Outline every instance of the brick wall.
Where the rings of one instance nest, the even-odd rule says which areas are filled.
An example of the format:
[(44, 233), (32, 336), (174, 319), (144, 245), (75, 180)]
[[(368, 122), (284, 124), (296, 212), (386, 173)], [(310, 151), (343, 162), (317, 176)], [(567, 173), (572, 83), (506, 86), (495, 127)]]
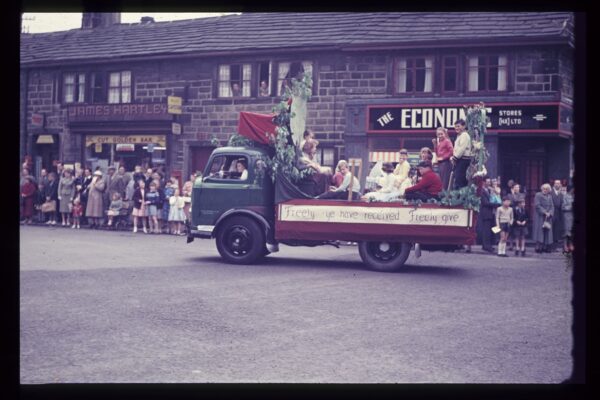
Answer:
[(531, 50), (527, 51), (518, 52), (516, 58), (516, 66), (514, 88), (514, 93), (523, 94), (546, 94), (559, 91), (561, 88), (561, 72), (559, 65), (558, 51), (554, 50)]

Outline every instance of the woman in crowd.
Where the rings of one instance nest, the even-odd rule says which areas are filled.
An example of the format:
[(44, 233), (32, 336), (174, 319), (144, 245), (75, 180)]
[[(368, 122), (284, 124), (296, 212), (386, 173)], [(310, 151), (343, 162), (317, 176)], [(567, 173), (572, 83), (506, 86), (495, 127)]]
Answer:
[(439, 127), (436, 131), (437, 138), (432, 140), (434, 149), (436, 156), (436, 160), (440, 177), (442, 181), (444, 190), (450, 190), (449, 183), (452, 167), (450, 160), (453, 154), (453, 146), (451, 141), (449, 138), (447, 128)]
[(24, 183), (21, 185), (20, 190), (21, 198), (23, 203), (22, 208), (22, 213), (21, 217), (24, 221), (25, 224), (31, 224), (34, 211), (34, 203), (36, 192), (36, 186), (33, 177), (27, 176)]
[(72, 209), (72, 202), (75, 197), (76, 188), (75, 187), (75, 182), (71, 175), (72, 175), (72, 171), (69, 169), (65, 169), (63, 172), (63, 176), (60, 180), (58, 188), (59, 210), (61, 214), (62, 220), (62, 226), (70, 226), (70, 216)]
[(48, 183), (45, 188), (46, 203), (54, 201), (55, 208), (53, 212), (44, 212), (48, 216), (48, 220), (46, 223), (50, 225), (56, 225), (56, 206), (58, 202), (58, 184), (55, 172), (50, 172), (48, 175)]
[(81, 183), (80, 195), (80, 199), (84, 214), (83, 214), (81, 222), (86, 223), (88, 222), (85, 213), (87, 206), (89, 194), (89, 186), (91, 183), (93, 178), (91, 168), (87, 167), (83, 171), (83, 175)]
[(106, 189), (105, 181), (101, 170), (96, 170), (93, 175), (92, 180), (88, 188), (88, 196), (85, 214), (88, 220), (90, 227), (95, 229), (101, 226), (104, 218), (104, 211), (103, 194)]
[(546, 183), (541, 186), (541, 191), (535, 194), (534, 201), (534, 208), (535, 210), (533, 224), (533, 239), (535, 242), (535, 250), (537, 253), (546, 252), (550, 252), (553, 241), (552, 221), (554, 210), (554, 206), (550, 192), (551, 188), (549, 184)]
[(137, 189), (135, 189), (132, 199), (134, 204), (132, 213), (133, 217), (133, 233), (136, 233), (138, 230), (138, 218), (141, 218), (143, 226), (143, 232), (148, 234), (147, 228), (147, 224), (146, 219), (147, 215), (146, 210), (146, 195), (145, 182), (144, 178), (140, 178), (137, 184)]

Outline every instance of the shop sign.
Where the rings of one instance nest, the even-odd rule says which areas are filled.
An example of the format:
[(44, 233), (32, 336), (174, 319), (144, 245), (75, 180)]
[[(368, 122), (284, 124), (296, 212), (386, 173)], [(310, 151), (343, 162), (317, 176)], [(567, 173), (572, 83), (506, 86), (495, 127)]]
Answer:
[(118, 143), (117, 145), (116, 143), (116, 151), (127, 152), (131, 152), (135, 151), (135, 145), (133, 144)]
[(168, 112), (166, 103), (132, 103), (130, 104), (108, 104), (86, 105), (72, 105), (68, 107), (68, 118), (69, 122), (86, 122), (109, 121), (127, 121), (150, 120), (171, 120), (172, 116)]
[(176, 135), (180, 135), (181, 133), (181, 124), (179, 123), (174, 123), (176, 122), (172, 123), (172, 134)]
[(173, 114), (182, 114), (182, 98), (180, 97), (172, 96), (168, 96), (168, 113)]
[[(456, 120), (466, 118), (466, 112), (462, 104), (454, 104), (438, 105), (424, 104), (412, 105), (367, 106), (367, 133), (376, 133), (429, 132), (441, 126), (452, 129)], [(559, 128), (559, 103), (486, 103), (487, 116), (491, 119), (486, 129), (505, 131), (557, 132)]]
[(166, 147), (166, 135), (86, 135), (86, 147), (92, 144), (130, 144), (134, 145), (138, 144), (142, 144), (146, 145), (150, 143), (156, 144), (163, 147)]
[(32, 127), (36, 127), (40, 128), (43, 127), (44, 123), (44, 114), (37, 113), (33, 113), (31, 117), (31, 123)]

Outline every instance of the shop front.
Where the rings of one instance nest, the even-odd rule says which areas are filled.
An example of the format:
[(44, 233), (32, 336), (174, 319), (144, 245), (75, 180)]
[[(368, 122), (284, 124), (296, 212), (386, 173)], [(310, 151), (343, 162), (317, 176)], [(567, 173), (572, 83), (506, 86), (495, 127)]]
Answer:
[(92, 107), (74, 106), (69, 109), (69, 121), (71, 134), (76, 136), (81, 144), (80, 153), (77, 157), (84, 165), (94, 169), (98, 167), (105, 171), (110, 166), (124, 166), (127, 171), (133, 171), (136, 164), (146, 168), (165, 166), (170, 162), (171, 130), (172, 115), (168, 113), (166, 104), (111, 104)]
[[(489, 156), (486, 166), (489, 176), (500, 177), (503, 185), (510, 179), (518, 181), (526, 192), (530, 205), (541, 184), (553, 179), (560, 179), (569, 183), (572, 175), (572, 130), (571, 107), (561, 102), (538, 98), (527, 102), (508, 98), (496, 99), (475, 99), (465, 98), (460, 102), (440, 99), (433, 104), (430, 99), (419, 102), (414, 101), (401, 103), (397, 100), (373, 101), (349, 101), (346, 106), (346, 157), (363, 158), (363, 164), (372, 166), (377, 160), (397, 162), (399, 148), (408, 149), (410, 163), (417, 163), (419, 151), (423, 147), (432, 148), (436, 127), (446, 127), (453, 143), (457, 136), (453, 128), (455, 120), (466, 118), (464, 106), (484, 101), (489, 119), (485, 141)], [(362, 174), (364, 178), (368, 172), (367, 168)]]

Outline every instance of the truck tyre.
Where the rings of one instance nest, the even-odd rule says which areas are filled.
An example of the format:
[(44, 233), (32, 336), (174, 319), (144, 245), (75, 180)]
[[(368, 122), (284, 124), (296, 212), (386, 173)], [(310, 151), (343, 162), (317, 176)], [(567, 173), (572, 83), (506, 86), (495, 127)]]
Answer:
[(360, 256), (364, 263), (372, 269), (381, 272), (391, 272), (399, 270), (404, 264), (410, 253), (411, 246), (410, 243), (400, 242), (360, 242), (358, 247)]
[(223, 259), (230, 263), (237, 264), (250, 264), (256, 261), (265, 255), (265, 242), (264, 235), (258, 223), (249, 217), (240, 216), (237, 216), (226, 219), (219, 228), (216, 237), (216, 244), (219, 252)]

